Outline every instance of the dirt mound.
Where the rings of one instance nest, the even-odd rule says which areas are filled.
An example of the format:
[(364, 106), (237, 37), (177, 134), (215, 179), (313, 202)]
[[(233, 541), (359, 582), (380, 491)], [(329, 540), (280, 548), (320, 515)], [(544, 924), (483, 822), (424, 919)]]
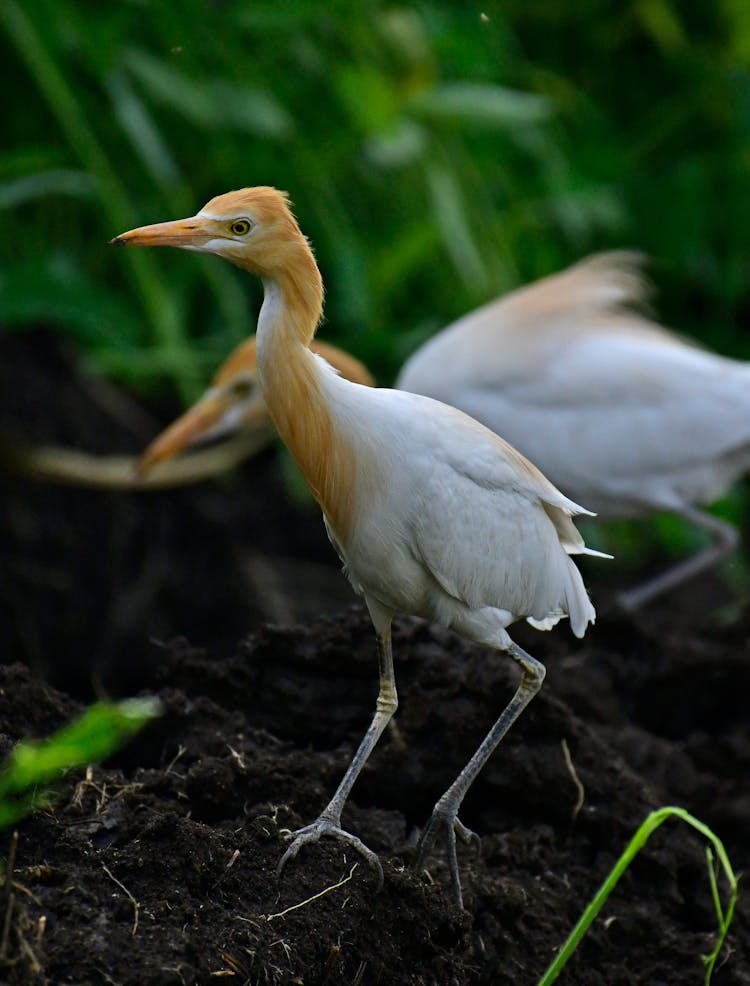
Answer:
[[(118, 763), (67, 783), (59, 806), (20, 825), (15, 915), (3, 972), (10, 983), (208, 984), (224, 977), (239, 983), (534, 984), (633, 830), (651, 808), (676, 800), (718, 827), (739, 870), (748, 865), (746, 775), (750, 738), (737, 695), (747, 671), (747, 634), (735, 627), (727, 637), (695, 638), (685, 664), (685, 641), (657, 642), (630, 624), (606, 620), (583, 645), (571, 645), (568, 635), (532, 635), (551, 670), (546, 687), (504, 742), (468, 796), (462, 819), (482, 835), (481, 853), (465, 850), (460, 857), (467, 912), (452, 905), (444, 862), (435, 858), (424, 876), (409, 869), (416, 830), (509, 696), (516, 680), (512, 663), (419, 621), (401, 620), (395, 636), (401, 703), (397, 729), (387, 732), (355, 788), (343, 821), (382, 856), (386, 887), (378, 894), (364, 862), (331, 840), (304, 850), (277, 884), (274, 871), (285, 845), (285, 831), (309, 821), (325, 806), (368, 721), (377, 681), (373, 635), (365, 613), (356, 607), (339, 619), (322, 620), (309, 628), (265, 628), (245, 640), (235, 655), (219, 660), (176, 641), (160, 671), (164, 716), (120, 755)], [(659, 831), (630, 872), (560, 981), (573, 984), (688, 984), (702, 981), (701, 954), (710, 951), (715, 925), (702, 847), (698, 838), (674, 825)], [(2, 669), (2, 722), (9, 737), (46, 732), (75, 711), (76, 705), (17, 666)], [(714, 980), (718, 985), (748, 983), (750, 908), (742, 897), (727, 959)], [(578, 790), (563, 753), (564, 740), (585, 793), (584, 805), (573, 818)], [(710, 682), (712, 696), (693, 717), (692, 701)]]

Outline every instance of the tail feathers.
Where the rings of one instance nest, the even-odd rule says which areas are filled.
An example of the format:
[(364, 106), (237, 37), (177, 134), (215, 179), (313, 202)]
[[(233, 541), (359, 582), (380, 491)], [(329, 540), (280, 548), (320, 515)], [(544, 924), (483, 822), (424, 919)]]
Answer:
[(589, 624), (594, 624), (596, 617), (595, 609), (588, 596), (580, 574), (574, 563), (568, 559), (568, 578), (560, 608), (544, 617), (526, 616), (526, 622), (536, 629), (544, 631), (552, 629), (562, 618), (568, 617), (572, 631), (576, 637), (582, 638)]
[(557, 321), (567, 315), (572, 315), (579, 319), (585, 319), (592, 313), (620, 312), (624, 310), (648, 311), (648, 303), (653, 290), (642, 270), (645, 257), (636, 251), (610, 251), (594, 254), (564, 269), (516, 290), (502, 297), (482, 310), (496, 322), (500, 316), (513, 320), (526, 331), (531, 321), (537, 319)]
[(595, 623), (595, 610), (587, 594), (580, 572), (570, 556), (582, 554), (605, 558), (613, 557), (586, 547), (582, 536), (576, 527), (570, 515), (570, 510), (544, 502), (543, 506), (546, 514), (554, 526), (564, 553), (555, 551), (556, 564), (550, 563), (550, 577), (545, 594), (547, 605), (551, 601), (546, 592), (550, 591), (551, 586), (555, 586), (553, 598), (557, 597), (557, 604), (550, 614), (527, 617), (527, 622), (539, 629), (549, 629), (567, 614), (569, 618), (572, 631), (579, 638), (583, 636), (589, 623)]
[[(558, 535), (561, 544), (568, 555), (581, 554), (608, 559), (614, 556), (587, 547), (580, 532), (575, 525), (568, 511), (557, 506), (545, 502), (543, 506), (547, 515), (552, 522)], [(577, 509), (589, 516), (596, 516), (589, 511), (579, 508)]]
[(651, 293), (651, 286), (643, 271), (644, 255), (635, 251), (610, 251), (596, 254), (575, 264), (558, 276), (569, 281), (566, 285), (571, 304), (575, 306), (610, 310), (620, 308), (645, 307)]
[(581, 576), (575, 564), (571, 561), (569, 572), (570, 576), (566, 593), (566, 607), (568, 611), (571, 629), (575, 636), (579, 638), (583, 637), (589, 624), (595, 624), (596, 612), (587, 593)]
[(525, 618), (529, 624), (540, 630), (549, 630), (567, 615), (573, 633), (579, 638), (584, 636), (587, 626), (595, 622), (596, 613), (585, 588), (581, 574), (576, 564), (569, 554), (555, 546), (546, 558), (542, 576), (536, 586), (535, 598), (534, 602)]
[(582, 547), (570, 548), (564, 545), (568, 554), (579, 554), (611, 560), (614, 558), (614, 555), (596, 550), (583, 545)]
[(559, 510), (557, 518), (550, 515), (560, 538), (561, 545), (568, 555), (565, 559), (567, 570), (565, 584), (565, 607), (568, 612), (572, 631), (579, 638), (583, 636), (589, 623), (594, 624), (596, 614), (585, 587), (579, 569), (569, 555), (574, 554), (585, 554), (597, 557), (608, 558), (612, 556), (586, 547), (580, 533), (569, 516)]

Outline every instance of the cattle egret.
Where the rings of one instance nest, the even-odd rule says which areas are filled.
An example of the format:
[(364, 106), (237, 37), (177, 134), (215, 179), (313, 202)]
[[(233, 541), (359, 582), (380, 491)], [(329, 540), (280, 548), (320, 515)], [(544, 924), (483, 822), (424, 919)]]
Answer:
[[(709, 352), (665, 329), (632, 310), (643, 301), (647, 288), (636, 253), (618, 252), (597, 255), (507, 295), (463, 317), (422, 346), (404, 365), (395, 383), (396, 388), (430, 396), (461, 409), (509, 441), (541, 469), (565, 494), (595, 510), (601, 518), (640, 517), (662, 510), (674, 512), (711, 534), (710, 546), (643, 585), (620, 595), (623, 606), (632, 610), (725, 559), (738, 544), (735, 527), (695, 507), (719, 497), (750, 464), (750, 366)], [(241, 395), (228, 402), (222, 428), (250, 430), (258, 415), (258, 396), (247, 404)], [(220, 372), (228, 389), (232, 375), (254, 373), (255, 357), (251, 339), (244, 353), (237, 351)], [(198, 439), (202, 430), (198, 404), (182, 437), (169, 430), (169, 454), (174, 454)], [(349, 367), (338, 358), (340, 372), (349, 377)]]
[(257, 362), (261, 389), (272, 418), (323, 511), (326, 527), (356, 591), (363, 595), (377, 634), (380, 688), (373, 720), (334, 795), (317, 820), (297, 831), (279, 864), (279, 873), (303, 846), (330, 835), (349, 843), (370, 862), (382, 883), (382, 868), (376, 854), (341, 826), (341, 811), (359, 773), (397, 707), (390, 629), (396, 611), (416, 614), (451, 627), (476, 642), (509, 654), (520, 666), (521, 680), (516, 692), (470, 761), (437, 803), (417, 846), (417, 866), (421, 868), (438, 838), (445, 841), (455, 899), (462, 904), (455, 840), (472, 836), (458, 819), (458, 810), (471, 783), (516, 718), (541, 687), (545, 667), (511, 640), (506, 627), (522, 617), (538, 629), (547, 629), (568, 615), (573, 632), (580, 637), (596, 615), (570, 554), (589, 553), (570, 516), (589, 512), (560, 493), (533, 465), (507, 443), (463, 413), (434, 400), (400, 391), (370, 388), (345, 380), (309, 348), (322, 311), (323, 285), (312, 251), (291, 213), (286, 196), (271, 187), (257, 187), (215, 197), (194, 217), (135, 229), (113, 239), (114, 244), (147, 246), (170, 245), (218, 255), (263, 279), (265, 295), (257, 325)]

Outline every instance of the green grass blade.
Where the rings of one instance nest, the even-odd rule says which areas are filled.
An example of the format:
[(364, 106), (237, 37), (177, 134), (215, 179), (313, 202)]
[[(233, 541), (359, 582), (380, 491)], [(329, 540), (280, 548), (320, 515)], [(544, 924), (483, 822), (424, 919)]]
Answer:
[[(195, 199), (164, 136), (156, 124), (151, 108), (133, 87), (124, 69), (120, 68), (110, 72), (105, 81), (105, 86), (116, 117), (151, 180), (159, 187), (165, 202), (175, 215), (188, 214), (195, 209)], [(233, 345), (248, 334), (250, 322), (247, 302), (234, 272), (220, 265), (211, 264), (202, 267), (200, 276), (208, 282), (214, 293), (230, 341)], [(165, 359), (174, 361), (174, 356), (167, 351)], [(190, 369), (196, 373), (196, 360)]]
[(126, 65), (146, 86), (152, 98), (190, 121), (199, 129), (210, 132), (225, 128), (262, 137), (280, 139), (288, 137), (293, 129), (293, 122), (288, 113), (267, 90), (246, 86), (220, 79), (203, 78), (200, 82), (191, 79), (188, 75), (140, 49), (133, 48), (125, 56)]
[(551, 118), (553, 108), (548, 100), (535, 94), (515, 90), (502, 86), (477, 82), (473, 80), (443, 83), (420, 93), (411, 100), (410, 108), (423, 117), (438, 122), (451, 122), (459, 126), (475, 125), (501, 129), (510, 129), (537, 124)]
[(732, 919), (736, 902), (738, 882), (722, 843), (710, 828), (680, 807), (668, 806), (653, 812), (645, 819), (587, 907), (566, 941), (540, 980), (538, 986), (550, 986), (557, 978), (631, 862), (653, 833), (658, 828), (670, 817), (677, 817), (694, 828), (707, 839), (716, 852), (730, 887), (730, 900), (725, 914), (722, 909), (711, 858), (709, 865), (712, 894), (717, 913), (719, 928), (717, 943), (711, 954), (703, 957), (706, 967), (705, 986), (709, 986), (715, 963), (722, 948)]
[(104, 81), (115, 115), (123, 131), (127, 136), (149, 177), (165, 195), (169, 195), (184, 179), (173, 153), (156, 124), (148, 106), (135, 91), (123, 69), (119, 68), (110, 72)]
[(66, 169), (59, 169), (29, 174), (12, 180), (0, 183), (0, 210), (14, 209), (31, 201), (50, 195), (64, 195), (81, 199), (90, 199), (93, 195), (92, 183), (88, 175), (83, 172)]
[(726, 912), (723, 910), (719, 894), (717, 876), (714, 864), (714, 858), (710, 846), (706, 846), (706, 853), (711, 891), (719, 926), (719, 932), (715, 946), (711, 953), (703, 958), (706, 968), (705, 985), (709, 984), (717, 961), (723, 947), (725, 939), (733, 918), (737, 896), (736, 883), (734, 884)]

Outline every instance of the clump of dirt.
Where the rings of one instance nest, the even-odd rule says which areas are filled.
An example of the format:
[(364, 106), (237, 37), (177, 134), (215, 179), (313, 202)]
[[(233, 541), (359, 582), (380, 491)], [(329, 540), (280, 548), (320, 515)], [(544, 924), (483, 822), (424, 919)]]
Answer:
[[(606, 619), (583, 645), (571, 645), (566, 634), (533, 637), (551, 672), (545, 687), (481, 774), (465, 803), (462, 820), (482, 835), (481, 852), (460, 852), (467, 911), (452, 904), (444, 860), (432, 859), (427, 875), (411, 870), (415, 832), (510, 695), (517, 679), (511, 662), (416, 620), (399, 620), (395, 640), (401, 701), (397, 729), (387, 732), (355, 787), (343, 821), (382, 856), (386, 887), (379, 893), (364, 861), (333, 840), (305, 849), (278, 882), (274, 873), (289, 830), (309, 821), (326, 805), (368, 721), (376, 686), (376, 661), (370, 620), (359, 607), (306, 628), (264, 627), (225, 659), (174, 642), (159, 672), (164, 715), (110, 765), (66, 781), (57, 807), (27, 820), (19, 827), (15, 907), (2, 970), (9, 983), (115, 982), (123, 986), (209, 983), (223, 977), (241, 983), (534, 984), (639, 822), (652, 808), (677, 800), (719, 830), (739, 871), (750, 863), (746, 833), (750, 813), (746, 785), (750, 732), (737, 695), (747, 674), (750, 618), (727, 634), (658, 641), (633, 625)], [(573, 984), (694, 983), (702, 981), (701, 955), (711, 951), (716, 926), (702, 845), (692, 833), (670, 824), (643, 851), (560, 981)], [(23, 666), (1, 668), (0, 719), (9, 738), (45, 732), (74, 714), (77, 704), (39, 683)], [(750, 983), (750, 906), (742, 897), (717, 985)], [(586, 798), (575, 814), (579, 788), (564, 755), (564, 741)], [(707, 692), (713, 695), (693, 714), (692, 696)]]

